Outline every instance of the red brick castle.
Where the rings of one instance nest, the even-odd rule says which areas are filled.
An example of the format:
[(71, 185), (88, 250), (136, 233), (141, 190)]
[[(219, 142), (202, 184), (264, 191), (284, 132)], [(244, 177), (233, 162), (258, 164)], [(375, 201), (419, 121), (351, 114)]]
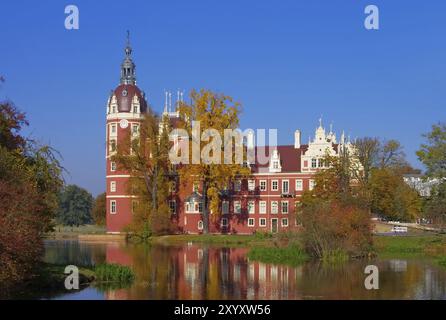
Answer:
[[(227, 233), (250, 234), (256, 231), (280, 232), (298, 227), (294, 213), (303, 191), (314, 188), (313, 174), (324, 167), (323, 159), (327, 152), (332, 155), (337, 155), (342, 148), (352, 148), (343, 133), (338, 141), (332, 129), (326, 131), (320, 120), (313, 139), (309, 139), (307, 144), (302, 143), (300, 130), (294, 132), (294, 144), (271, 147), (268, 154), (269, 160), (267, 164), (254, 163), (250, 165), (252, 175), (247, 179), (234, 181), (232, 188), (222, 199), (218, 220), (212, 219), (209, 229), (211, 233)], [(127, 184), (131, 175), (118, 169), (117, 164), (111, 161), (111, 157), (117, 146), (128, 134), (139, 135), (139, 128), (148, 104), (144, 92), (139, 89), (136, 83), (135, 65), (131, 58), (132, 50), (128, 42), (125, 51), (125, 57), (121, 65), (120, 84), (111, 93), (107, 103), (106, 140), (106, 197), (107, 201), (106, 210), (107, 232), (112, 233), (119, 233), (132, 221), (132, 208), (137, 199), (128, 193)], [(190, 233), (200, 233), (203, 228), (200, 186), (196, 184), (187, 191), (183, 188), (172, 191), (170, 205), (172, 218), (179, 232)], [(171, 95), (167, 96), (163, 115), (168, 117), (174, 122), (179, 113), (169, 111), (167, 107)], [(266, 152), (263, 148), (256, 148), (256, 152)]]

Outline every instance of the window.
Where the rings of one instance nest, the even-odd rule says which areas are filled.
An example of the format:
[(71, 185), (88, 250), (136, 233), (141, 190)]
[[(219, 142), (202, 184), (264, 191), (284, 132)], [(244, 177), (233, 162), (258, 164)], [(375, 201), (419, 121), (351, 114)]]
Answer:
[(116, 171), (116, 162), (111, 162), (111, 171)]
[(139, 125), (137, 124), (133, 124), (132, 127), (132, 135), (135, 136), (139, 134)]
[(116, 214), (117, 211), (116, 200), (111, 200), (110, 203), (110, 213), (112, 214)]
[(236, 180), (234, 183), (234, 189), (236, 192), (240, 192), (241, 190), (241, 180)]
[(200, 202), (198, 204), (198, 211), (199, 213), (203, 212), (203, 204), (204, 203)]
[(255, 201), (249, 201), (248, 204), (248, 213), (250, 214), (254, 214), (255, 212)]
[(234, 213), (239, 214), (241, 213), (241, 202), (239, 201), (234, 201)]
[(250, 227), (254, 227), (255, 225), (255, 219), (253, 218), (249, 218), (248, 221), (248, 226)]
[(169, 185), (169, 192), (174, 193), (176, 192), (177, 188), (176, 181), (171, 181)]
[(284, 194), (288, 194), (289, 192), (289, 181), (287, 180), (282, 180), (282, 193)]
[(221, 221), (221, 227), (227, 227), (228, 225), (228, 219), (226, 218), (222, 218)]
[(281, 223), (282, 223), (282, 227), (288, 227), (288, 219), (286, 218), (282, 218)]
[(169, 200), (169, 204), (170, 212), (171, 214), (175, 214), (177, 213), (176, 206), (176, 200)]
[(313, 180), (309, 180), (309, 190), (313, 190), (315, 185), (315, 181)]
[(116, 181), (111, 181), (110, 184), (110, 192), (116, 192)]
[(271, 213), (273, 214), (277, 214), (278, 212), (278, 201), (272, 201), (271, 204)]
[(255, 180), (248, 180), (248, 190), (250, 191), (254, 191), (255, 189)]
[(116, 140), (111, 140), (110, 143), (110, 150), (111, 152), (115, 152), (116, 150)]
[(278, 191), (278, 180), (272, 180), (271, 185), (271, 190), (274, 191)]
[(289, 210), (289, 205), (288, 201), (282, 201), (281, 204), (281, 212), (284, 214), (288, 214)]
[(110, 126), (111, 130), (109, 131), (111, 131), (110, 135), (114, 135), (115, 136), (117, 132), (116, 128), (117, 130), (117, 128), (116, 124), (111, 124)]
[(116, 107), (114, 104), (112, 107), (112, 113), (116, 113)]
[(279, 162), (277, 161), (273, 161), (273, 169), (278, 169), (279, 167)]
[(303, 180), (299, 179), (296, 179), (296, 187), (295, 185), (296, 191), (302, 191), (303, 189)]
[(267, 181), (265, 180), (261, 180), (260, 183), (260, 191), (267, 191)]
[(311, 166), (312, 168), (316, 168), (317, 166), (317, 161), (314, 157), (311, 161)]
[(193, 190), (191, 191), (195, 192), (198, 192), (199, 190), (199, 185), (196, 181), (193, 185)]
[(222, 204), (222, 214), (228, 214), (229, 212), (229, 202), (227, 201), (223, 201)]
[(138, 113), (138, 107), (139, 106), (135, 105), (133, 107), (133, 113)]
[(259, 213), (262, 214), (266, 214), (267, 206), (267, 205), (266, 201), (260, 201), (259, 204)]
[(266, 219), (264, 218), (260, 218), (259, 221), (259, 226), (261, 227), (265, 227), (266, 225)]
[(199, 221), (198, 222), (198, 226), (197, 224), (198, 230), (203, 230), (203, 221), (201, 220)]

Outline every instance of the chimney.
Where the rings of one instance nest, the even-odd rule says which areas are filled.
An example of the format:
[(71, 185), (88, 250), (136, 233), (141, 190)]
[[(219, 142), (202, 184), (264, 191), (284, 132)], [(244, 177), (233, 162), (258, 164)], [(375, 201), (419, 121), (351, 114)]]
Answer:
[(295, 149), (297, 149), (301, 147), (301, 134), (300, 130), (296, 130), (294, 135), (295, 139), (294, 145)]

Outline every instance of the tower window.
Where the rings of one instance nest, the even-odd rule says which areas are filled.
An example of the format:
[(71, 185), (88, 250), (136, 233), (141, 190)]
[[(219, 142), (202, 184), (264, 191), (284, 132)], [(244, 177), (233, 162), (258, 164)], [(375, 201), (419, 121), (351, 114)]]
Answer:
[(116, 192), (116, 181), (111, 181), (110, 184), (110, 192)]
[(116, 214), (117, 210), (116, 204), (116, 200), (111, 200), (110, 203), (110, 213), (112, 214)]
[(116, 162), (111, 162), (111, 171), (116, 171)]
[(170, 212), (171, 214), (175, 214), (177, 213), (176, 206), (176, 200), (170, 200), (169, 203)]

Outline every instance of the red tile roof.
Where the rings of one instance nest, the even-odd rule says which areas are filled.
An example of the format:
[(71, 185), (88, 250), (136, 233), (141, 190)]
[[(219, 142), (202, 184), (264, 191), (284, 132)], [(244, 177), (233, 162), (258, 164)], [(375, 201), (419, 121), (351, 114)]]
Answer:
[[(256, 147), (256, 162), (254, 166), (252, 166), (253, 173), (265, 172), (269, 166), (269, 159), (272, 152), (275, 149), (277, 149), (281, 160), (282, 172), (301, 172), (301, 155), (308, 149), (308, 145), (301, 145), (301, 147), (297, 149), (292, 145), (280, 145), (282, 146), (271, 147), (268, 151), (268, 146), (264, 147)], [(264, 154), (268, 159), (268, 163), (260, 163), (259, 161)], [(271, 154), (267, 152), (270, 151)]]

